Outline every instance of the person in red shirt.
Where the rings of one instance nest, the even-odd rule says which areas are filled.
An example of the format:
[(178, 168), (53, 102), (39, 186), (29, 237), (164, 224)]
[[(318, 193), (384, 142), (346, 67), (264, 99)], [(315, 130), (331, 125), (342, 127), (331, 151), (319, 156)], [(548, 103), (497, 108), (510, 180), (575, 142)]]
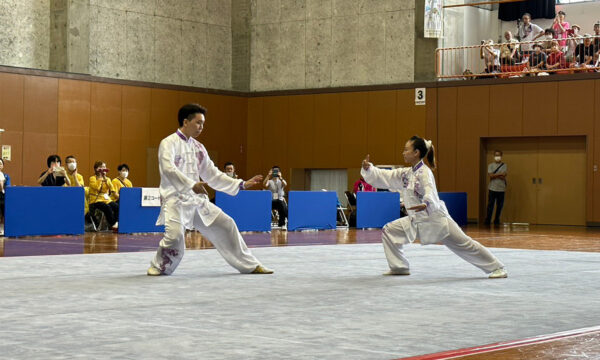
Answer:
[(549, 70), (556, 70), (566, 68), (566, 59), (563, 52), (559, 49), (559, 44), (557, 41), (553, 41), (551, 51), (547, 58), (547, 62), (546, 67)]
[(373, 192), (378, 191), (374, 187), (366, 182), (362, 176), (361, 176), (359, 180), (358, 180), (354, 183), (353, 192), (355, 194), (360, 191)]

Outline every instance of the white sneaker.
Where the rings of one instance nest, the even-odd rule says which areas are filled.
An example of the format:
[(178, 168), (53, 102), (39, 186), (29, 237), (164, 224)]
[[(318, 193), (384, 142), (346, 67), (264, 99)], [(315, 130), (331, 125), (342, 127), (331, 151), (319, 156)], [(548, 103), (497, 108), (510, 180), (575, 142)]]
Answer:
[(384, 275), (388, 276), (405, 275), (410, 275), (410, 270), (408, 269), (397, 269), (395, 270), (390, 270), (383, 274)]
[(508, 276), (508, 274), (505, 268), (499, 268), (490, 273), (488, 277), (491, 279), (500, 278), (507, 278)]

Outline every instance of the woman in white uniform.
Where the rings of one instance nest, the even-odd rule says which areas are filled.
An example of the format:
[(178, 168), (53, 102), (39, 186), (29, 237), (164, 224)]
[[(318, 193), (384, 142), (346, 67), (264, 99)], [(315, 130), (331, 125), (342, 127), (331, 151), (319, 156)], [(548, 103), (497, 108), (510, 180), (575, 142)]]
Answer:
[(233, 196), (240, 190), (249, 188), (260, 183), (263, 177), (258, 175), (247, 181), (231, 178), (217, 168), (211, 160), (204, 146), (194, 138), (200, 135), (203, 129), (206, 110), (198, 104), (187, 104), (180, 109), (178, 115), (179, 129), (161, 141), (158, 153), (159, 158), (161, 209), (157, 225), (165, 225), (165, 234), (147, 272), (149, 276), (169, 275), (177, 268), (183, 256), (185, 248), (185, 229), (196, 229), (211, 242), (227, 262), (241, 273), (270, 274), (274, 272), (265, 267), (255, 258), (247, 247), (233, 219), (216, 206), (210, 202), (203, 186), (205, 183), (216, 190), (221, 191)]
[(422, 245), (441, 243), (446, 246), (458, 256), (489, 274), (489, 278), (507, 278), (507, 273), (503, 264), (486, 248), (465, 234), (450, 216), (443, 201), (439, 199), (432, 170), (424, 164), (425, 157), (431, 168), (435, 170), (434, 148), (430, 141), (414, 135), (405, 145), (403, 155), (405, 162), (412, 165), (411, 167), (389, 170), (378, 169), (369, 162), (369, 156), (363, 161), (361, 173), (366, 181), (376, 187), (399, 191), (403, 202), (409, 215), (386, 224), (383, 229), (382, 238), (385, 253), (390, 269), (385, 275), (410, 275), (409, 264), (402, 249), (404, 244), (411, 243), (418, 237)]

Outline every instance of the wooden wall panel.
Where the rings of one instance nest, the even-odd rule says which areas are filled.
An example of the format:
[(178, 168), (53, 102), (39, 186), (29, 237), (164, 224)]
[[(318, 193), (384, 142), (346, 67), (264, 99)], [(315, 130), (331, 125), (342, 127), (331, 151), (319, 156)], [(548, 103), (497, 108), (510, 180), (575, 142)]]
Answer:
[(113, 84), (93, 83), (91, 89), (91, 104), (90, 147), (90, 162), (89, 173), (91, 177), (94, 174), (93, 165), (96, 161), (103, 161), (110, 170), (108, 175), (111, 179), (117, 176), (117, 167), (120, 163), (121, 157), (122, 105), (122, 86)]
[(436, 172), (438, 175), (438, 189), (441, 191), (456, 191), (457, 157), (456, 153), (457, 135), (457, 88), (439, 88), (437, 100), (438, 104), (437, 120), (438, 132), (438, 143), (436, 156), (438, 161), (438, 168)]
[(264, 169), (262, 156), (263, 146), (263, 98), (248, 98), (247, 137), (247, 156), (246, 160), (247, 172), (249, 174), (262, 174)]
[(13, 74), (0, 73), (0, 127), (8, 131), (13, 131), (22, 132), (23, 130), (24, 102), (24, 76)]
[[(121, 146), (120, 163), (126, 163), (130, 168), (129, 177), (134, 186), (146, 186), (147, 162), (147, 149), (150, 144), (150, 126), (151, 104), (151, 90), (147, 88), (128, 86), (122, 86), (122, 105)], [(116, 172), (111, 175), (115, 176)]]
[(264, 159), (263, 164), (262, 174), (266, 175), (271, 167), (275, 165), (280, 166), (283, 178), (289, 178), (290, 174), (287, 157), (287, 140), (289, 116), (289, 96), (274, 96), (265, 98), (263, 104), (263, 155)]
[(211, 94), (199, 94), (199, 102), (207, 109), (206, 122), (203, 131), (198, 140), (202, 142), (210, 153), (213, 161), (217, 167), (222, 168), (223, 163), (229, 160), (231, 148), (223, 145), (227, 141), (229, 129), (231, 129), (231, 110), (227, 100), (229, 97)]
[(85, 184), (88, 185), (88, 179), (91, 174), (88, 170), (91, 168), (90, 159), (91, 86), (91, 82), (60, 79), (58, 85), (58, 152), (61, 156), (64, 162), (67, 156), (71, 155), (76, 157), (78, 165), (78, 171), (84, 178)]
[(23, 157), (22, 161), (25, 166), (23, 170), (23, 184), (28, 185), (36, 185), (41, 172), (47, 168), (46, 160), (49, 155), (57, 153), (58, 107), (58, 80), (53, 78), (38, 77), (32, 76), (24, 76), (23, 111), (23, 127), (24, 131), (23, 142)]
[(557, 131), (559, 135), (587, 135), (593, 133), (594, 120), (593, 116), (594, 106), (595, 89), (594, 80), (581, 80), (579, 81), (562, 81), (558, 83), (558, 108)]
[(315, 141), (313, 151), (313, 168), (339, 168), (341, 147), (340, 136), (341, 121), (340, 120), (340, 94), (319, 94), (315, 95), (315, 120), (314, 125)]
[(237, 174), (242, 178), (247, 179), (255, 174), (247, 174), (246, 165), (247, 141), (246, 135), (247, 131), (247, 120), (248, 114), (247, 99), (242, 97), (230, 97), (231, 119), (231, 128), (228, 129), (228, 134), (226, 139), (223, 139), (222, 144), (231, 150), (230, 159), (235, 165)]
[(438, 109), (438, 92), (436, 88), (429, 89), (428, 87), (426, 95), (426, 137), (432, 140), (434, 144), (438, 145), (438, 123), (437, 119)]
[(58, 103), (58, 80), (53, 78), (26, 76), (24, 80), (24, 129), (25, 132), (31, 132), (49, 134), (56, 134), (58, 129), (57, 115)]
[(468, 194), (468, 218), (478, 218), (479, 212), (479, 181), (480, 151), (481, 137), (487, 136), (489, 132), (490, 91), (489, 86), (470, 86), (468, 87), (459, 87), (457, 97), (457, 141), (456, 145), (457, 163), (457, 171), (456, 186), (458, 191), (466, 191)]
[(367, 154), (367, 144), (368, 124), (367, 120), (368, 108), (368, 93), (364, 92), (350, 92), (340, 94), (340, 123), (341, 125), (339, 134), (341, 147), (340, 162), (339, 167), (346, 168), (354, 168), (360, 165), (362, 160)]
[(47, 170), (47, 156), (57, 153), (57, 137), (56, 133), (50, 134), (31, 132), (25, 132), (23, 135), (23, 154), (22, 158), (23, 168), (22, 174), (23, 172), (22, 184), (28, 186), (36, 186), (38, 185), (37, 181), (41, 175), (42, 172)]
[(527, 83), (523, 84), (523, 136), (552, 136), (557, 134), (557, 121), (558, 87), (557, 82), (543, 82), (541, 83)]
[[(419, 105), (415, 105), (414, 96), (414, 90), (397, 90), (397, 102), (396, 121), (397, 130), (395, 134), (396, 151), (394, 164), (404, 164), (403, 154), (405, 143), (409, 138), (415, 135), (422, 137), (428, 138), (426, 127), (426, 121), (427, 111), (426, 106)], [(426, 101), (433, 101), (429, 97)], [(433, 92), (431, 90), (427, 97)], [(437, 143), (434, 140), (434, 145)]]
[(151, 89), (151, 106), (150, 129), (150, 148), (157, 148), (161, 140), (170, 134), (176, 131), (178, 127), (178, 122), (177, 115), (178, 111), (181, 106), (180, 95), (178, 91), (159, 89)]
[(370, 155), (371, 159), (374, 164), (394, 164), (396, 161), (396, 143), (398, 134), (396, 120), (397, 96), (396, 91), (377, 91), (373, 92), (369, 92), (367, 96), (368, 102), (367, 127), (367, 151)]
[(11, 145), (11, 160), (5, 162), (3, 171), (11, 177), (12, 184), (23, 184), (23, 157), (22, 153), (23, 137), (23, 117), (24, 77), (19, 75), (0, 73), (0, 128), (5, 129), (5, 133), (0, 134), (1, 144), (7, 145)]
[(588, 166), (588, 172), (592, 173), (593, 192), (592, 196), (593, 204), (592, 216), (591, 221), (600, 223), (600, 80), (595, 80), (594, 95), (594, 132), (592, 137), (588, 138), (588, 142), (592, 143), (593, 149), (592, 156), (588, 152), (588, 157), (593, 157), (593, 164), (591, 170)]
[(521, 136), (523, 124), (523, 84), (508, 84), (504, 86), (490, 86), (490, 106), (489, 129), (489, 135), (493, 137), (498, 137)]
[(287, 139), (287, 150), (288, 166), (291, 168), (310, 168), (314, 162), (313, 153), (314, 141), (315, 136), (314, 129), (315, 114), (314, 101), (314, 95), (289, 96), (289, 109)]

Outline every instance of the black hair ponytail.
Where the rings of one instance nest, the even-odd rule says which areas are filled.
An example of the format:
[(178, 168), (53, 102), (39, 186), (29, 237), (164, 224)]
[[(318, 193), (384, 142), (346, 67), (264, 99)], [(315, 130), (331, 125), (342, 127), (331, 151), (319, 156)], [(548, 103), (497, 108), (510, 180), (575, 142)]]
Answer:
[(416, 135), (412, 137), (409, 139), (413, 142), (413, 147), (415, 150), (419, 150), (420, 155), (420, 159), (426, 158), (428, 164), (432, 171), (436, 169), (435, 149), (432, 143), (428, 150), (426, 140)]

